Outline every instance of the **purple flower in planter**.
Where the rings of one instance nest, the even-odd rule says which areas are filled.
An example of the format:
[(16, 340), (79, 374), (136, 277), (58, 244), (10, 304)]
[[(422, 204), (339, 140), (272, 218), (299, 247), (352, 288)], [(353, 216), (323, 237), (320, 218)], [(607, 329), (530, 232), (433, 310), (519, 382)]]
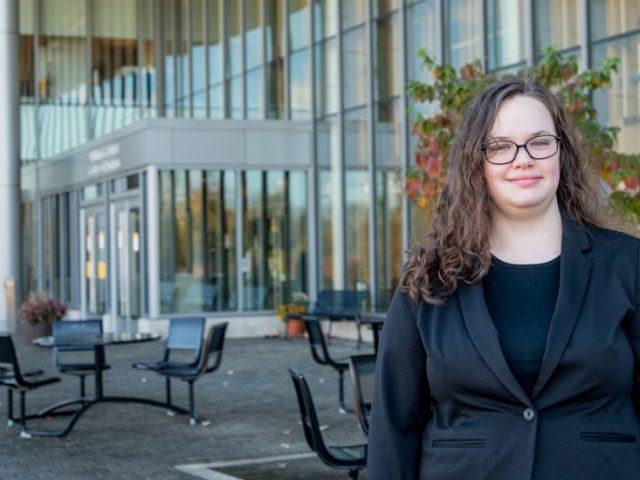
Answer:
[(25, 303), (21, 307), (19, 313), (21, 319), (27, 323), (33, 325), (40, 323), (51, 323), (55, 320), (60, 318), (66, 313), (67, 309), (66, 305), (59, 301), (50, 297), (45, 293), (38, 293), (32, 292)]

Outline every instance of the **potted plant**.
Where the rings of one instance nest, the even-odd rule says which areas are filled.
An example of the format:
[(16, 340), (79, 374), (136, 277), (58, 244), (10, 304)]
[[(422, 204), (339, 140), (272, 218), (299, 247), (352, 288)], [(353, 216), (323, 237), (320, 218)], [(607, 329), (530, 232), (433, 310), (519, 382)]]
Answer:
[(290, 315), (295, 314), (303, 314), (307, 312), (308, 296), (303, 292), (294, 292), (291, 296), (291, 302), (277, 306), (277, 316), (287, 324), (287, 337), (300, 336), (304, 333), (304, 324), (302, 320), (297, 318), (290, 318)]
[(24, 323), (26, 327), (24, 330), (26, 338), (30, 340), (39, 336), (50, 335), (53, 321), (61, 318), (65, 315), (67, 308), (65, 304), (56, 299), (50, 297), (47, 293), (41, 292), (31, 292), (26, 300), (20, 308), (19, 313), (20, 318)]

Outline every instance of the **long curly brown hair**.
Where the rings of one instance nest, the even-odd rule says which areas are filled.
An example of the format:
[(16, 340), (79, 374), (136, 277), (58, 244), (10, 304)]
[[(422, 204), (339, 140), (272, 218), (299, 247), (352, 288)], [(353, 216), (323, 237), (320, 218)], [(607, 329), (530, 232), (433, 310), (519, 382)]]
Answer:
[(601, 205), (596, 184), (587, 172), (580, 139), (558, 99), (550, 92), (530, 81), (519, 79), (508, 79), (497, 82), (476, 96), (464, 114), (448, 159), (447, 182), (437, 201), (432, 228), (424, 243), (413, 248), (400, 278), (399, 288), (407, 292), (416, 303), (421, 297), (426, 303), (439, 304), (448, 296), (455, 292), (461, 283), (476, 284), (487, 274), (491, 262), (490, 237), (492, 226), (492, 206), (483, 172), (484, 159), (481, 148), (493, 124), (500, 107), (505, 100), (518, 95), (524, 95), (541, 101), (552, 115), (560, 142), (560, 183), (556, 194), (560, 209), (582, 225), (602, 226)]

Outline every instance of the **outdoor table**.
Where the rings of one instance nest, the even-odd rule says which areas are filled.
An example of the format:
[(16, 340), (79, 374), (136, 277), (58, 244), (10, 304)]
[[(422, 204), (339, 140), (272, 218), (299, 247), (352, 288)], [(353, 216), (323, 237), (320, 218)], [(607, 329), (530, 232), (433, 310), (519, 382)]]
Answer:
[(378, 349), (379, 341), (380, 330), (382, 329), (386, 315), (386, 312), (362, 312), (359, 316), (359, 320), (360, 324), (369, 326), (372, 329), (373, 335), (374, 352), (377, 354)]
[(158, 340), (160, 335), (153, 333), (127, 332), (119, 332), (115, 333), (104, 333), (100, 335), (65, 336), (55, 337), (51, 336), (39, 337), (33, 340), (34, 345), (46, 347), (69, 347), (92, 348), (94, 353), (95, 365), (94, 375), (95, 381), (95, 397), (77, 397), (57, 402), (46, 407), (37, 413), (38, 417), (55, 414), (57, 409), (76, 404), (82, 405), (79, 409), (71, 412), (73, 416), (62, 435), (68, 434), (81, 416), (92, 406), (102, 402), (117, 403), (137, 403), (161, 407), (180, 413), (186, 414), (189, 410), (167, 403), (145, 398), (128, 396), (106, 396), (103, 392), (103, 378), (101, 365), (104, 358), (104, 347), (112, 345), (132, 344)]

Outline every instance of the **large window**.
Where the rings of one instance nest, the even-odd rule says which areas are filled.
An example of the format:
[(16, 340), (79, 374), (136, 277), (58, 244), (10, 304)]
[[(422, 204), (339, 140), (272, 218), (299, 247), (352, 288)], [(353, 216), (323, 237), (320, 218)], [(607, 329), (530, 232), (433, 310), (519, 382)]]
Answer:
[(248, 119), (260, 119), (264, 118), (264, 98), (263, 75), (263, 57), (262, 53), (263, 47), (263, 23), (262, 12), (259, 0), (245, 0), (245, 11), (244, 17), (245, 21), (244, 36), (246, 79), (246, 95), (247, 111), (246, 115)]
[(581, 40), (582, 36), (580, 21), (581, 15), (581, 4), (583, 3), (578, 0), (534, 0), (534, 6), (535, 26), (534, 30), (535, 34), (535, 48), (537, 56), (542, 54), (545, 47), (553, 45), (563, 50), (576, 47)]
[(289, 0), (289, 44), (290, 54), (289, 58), (290, 72), (290, 85), (291, 119), (309, 119), (311, 115), (311, 92), (310, 39), (309, 0)]
[(368, 288), (370, 282), (369, 273), (369, 252), (370, 244), (369, 223), (371, 191), (370, 171), (368, 162), (367, 127), (366, 109), (358, 109), (345, 114), (345, 143), (344, 147), (345, 157), (345, 209), (346, 241), (346, 265), (347, 269), (346, 288), (351, 289), (364, 290)]
[(209, 100), (209, 117), (219, 119), (224, 118), (224, 90), (223, 67), (222, 23), (221, 8), (221, 0), (208, 0), (208, 48)]
[(235, 172), (194, 170), (190, 171), (160, 171), (159, 176), (160, 214), (160, 259), (160, 312), (165, 313), (179, 312), (183, 313), (209, 311), (230, 310), (237, 308), (235, 238)]
[(592, 40), (596, 40), (632, 31), (640, 28), (640, 3), (636, 0), (589, 0), (590, 16), (590, 31)]
[(41, 21), (41, 33), (38, 46), (38, 93), (40, 100), (39, 116), (40, 136), (39, 140), (41, 156), (46, 158), (60, 153), (84, 142), (88, 139), (87, 123), (86, 118), (88, 97), (87, 74), (86, 21), (85, 0), (42, 0), (40, 5)]
[(286, 7), (285, 0), (269, 0), (265, 3), (266, 13), (266, 53), (268, 94), (267, 107), (267, 118), (278, 119), (284, 119), (286, 116), (285, 83), (286, 71), (285, 73), (286, 21)]
[(486, 4), (487, 44), (488, 69), (496, 69), (516, 64), (524, 61), (524, 29), (521, 20), (524, 16), (524, 0), (488, 0)]
[(595, 90), (594, 95), (594, 100), (600, 123), (621, 128), (618, 138), (618, 149), (623, 152), (631, 154), (640, 151), (640, 89), (637, 72), (640, 68), (640, 35), (633, 35), (619, 40), (596, 44), (593, 48), (592, 54), (594, 65), (599, 66), (606, 58), (617, 57), (621, 60), (620, 73), (613, 76), (610, 87), (605, 90)]
[[(179, 313), (245, 310), (267, 310), (289, 300), (293, 292), (307, 291), (307, 197), (306, 174), (302, 172), (276, 171), (254, 171), (242, 172), (239, 179), (241, 187), (238, 192), (236, 173), (228, 171), (166, 171), (159, 172), (160, 210), (160, 309), (162, 313)], [(237, 204), (241, 200), (242, 234), (236, 231)], [(239, 237), (242, 243), (242, 257), (235, 255)], [(237, 282), (239, 272), (243, 283)]]
[(478, 19), (482, 18), (481, 14), (482, 2), (474, 0), (451, 0), (444, 2), (445, 18), (445, 52), (446, 56), (445, 60), (458, 68), (466, 63), (474, 61), (482, 56), (482, 47), (481, 23)]
[(279, 304), (290, 301), (292, 292), (307, 292), (306, 270), (307, 254), (306, 225), (307, 225), (306, 176), (305, 172), (269, 171), (248, 171), (241, 174), (243, 206), (243, 274), (244, 310), (274, 309)]
[(138, 53), (135, 3), (124, 0), (118, 0), (110, 3), (94, 2), (92, 21), (93, 34), (91, 46), (92, 126), (94, 136), (101, 136), (114, 130), (119, 129), (139, 118), (140, 110), (136, 104), (138, 93), (137, 83), (138, 79)]

